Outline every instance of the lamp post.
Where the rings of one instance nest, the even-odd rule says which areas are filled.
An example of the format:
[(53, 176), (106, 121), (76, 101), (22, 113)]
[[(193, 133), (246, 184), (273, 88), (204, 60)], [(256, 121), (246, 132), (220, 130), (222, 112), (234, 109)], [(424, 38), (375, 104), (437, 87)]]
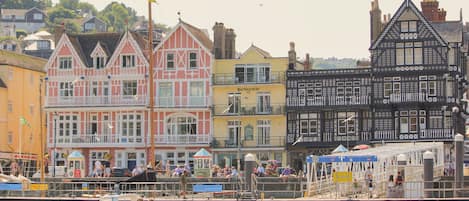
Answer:
[(53, 164), (53, 177), (57, 176), (56, 175), (56, 162), (57, 152), (56, 148), (57, 138), (56, 140), (57, 134), (57, 116), (56, 118), (57, 113), (54, 113), (54, 147)]
[[(349, 149), (349, 137), (347, 125), (348, 121), (353, 120), (353, 119), (355, 116), (353, 113), (351, 116), (341, 122), (347, 124), (345, 125), (346, 131), (346, 147), (348, 151)], [(354, 121), (354, 125), (355, 127), (355, 123)]]

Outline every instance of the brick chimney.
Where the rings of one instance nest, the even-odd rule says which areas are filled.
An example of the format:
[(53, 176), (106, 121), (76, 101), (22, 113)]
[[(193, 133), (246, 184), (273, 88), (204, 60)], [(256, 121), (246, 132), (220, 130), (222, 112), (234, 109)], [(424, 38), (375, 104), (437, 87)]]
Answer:
[(426, 19), (433, 22), (442, 22), (446, 21), (446, 12), (444, 9), (440, 9), (438, 0), (423, 0), (421, 3), (422, 12)]
[(312, 70), (311, 66), (313, 65), (311, 65), (310, 56), (308, 52), (305, 57), (304, 66), (304, 70)]
[(378, 0), (374, 0), (371, 2), (370, 19), (370, 40), (372, 44), (378, 37), (382, 30), (383, 26), (383, 24), (381, 18), (381, 13), (382, 13), (379, 7), (379, 2)]
[(61, 37), (65, 32), (65, 26), (63, 22), (60, 25), (56, 26), (55, 25), (54, 36), (54, 42), (56, 46), (59, 41)]
[(233, 29), (230, 28), (225, 30), (225, 59), (234, 59), (236, 55), (236, 51), (235, 44), (236, 35)]
[(288, 60), (289, 58), (288, 70), (295, 70), (296, 66), (296, 57), (295, 44), (294, 42), (290, 42), (290, 50), (288, 52)]
[(213, 28), (214, 33), (214, 37), (213, 54), (214, 54), (216, 59), (224, 59), (225, 57), (225, 41), (226, 43), (225, 35), (225, 31), (226, 31), (223, 23), (221, 23), (215, 22), (215, 24)]

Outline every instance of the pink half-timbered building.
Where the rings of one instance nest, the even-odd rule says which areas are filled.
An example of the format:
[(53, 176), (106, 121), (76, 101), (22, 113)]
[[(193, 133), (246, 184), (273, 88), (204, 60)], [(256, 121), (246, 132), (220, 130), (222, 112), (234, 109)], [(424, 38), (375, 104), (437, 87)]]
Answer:
[(209, 149), (210, 140), (212, 136), (211, 109), (210, 109), (212, 93), (211, 88), (211, 77), (214, 58), (211, 52), (213, 44), (207, 33), (195, 27), (180, 20), (179, 22), (163, 41), (154, 49), (153, 54), (155, 61), (155, 103), (154, 122), (156, 122), (156, 160), (161, 160), (165, 163), (168, 162), (172, 165), (177, 165), (192, 164), (193, 160), (192, 156), (201, 148)]
[(145, 40), (138, 34), (131, 32), (123, 33), (67, 34), (62, 35), (56, 47), (46, 66), (47, 72), (47, 92), (45, 106), (47, 113), (47, 135), (48, 151), (51, 155), (50, 165), (66, 165), (66, 156), (73, 151), (79, 151), (85, 156), (85, 173), (80, 173), (88, 175), (92, 172), (96, 160), (107, 163), (112, 167), (122, 167), (131, 169), (139, 165), (145, 165), (147, 161), (146, 153), (148, 128), (148, 99), (147, 72), (148, 62), (145, 56)]

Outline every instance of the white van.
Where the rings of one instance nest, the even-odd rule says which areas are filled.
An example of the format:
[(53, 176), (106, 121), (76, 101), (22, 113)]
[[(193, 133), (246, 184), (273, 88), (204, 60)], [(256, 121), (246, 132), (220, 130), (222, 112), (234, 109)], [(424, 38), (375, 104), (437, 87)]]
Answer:
[[(66, 172), (66, 167), (64, 166), (55, 166), (55, 177), (67, 177)], [(48, 167), (49, 173), (44, 175), (44, 177), (53, 177), (54, 171), (54, 166), (50, 166)], [(41, 177), (41, 173), (39, 169), (37, 172), (33, 174), (32, 178), (39, 178)]]

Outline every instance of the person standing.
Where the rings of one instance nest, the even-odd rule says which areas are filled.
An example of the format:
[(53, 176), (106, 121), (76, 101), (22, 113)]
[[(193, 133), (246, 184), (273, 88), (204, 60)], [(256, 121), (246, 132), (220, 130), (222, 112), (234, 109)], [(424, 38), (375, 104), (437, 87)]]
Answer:
[(388, 180), (387, 187), (387, 196), (385, 197), (390, 198), (394, 197), (394, 176), (392, 175), (390, 175)]
[(185, 169), (180, 176), (180, 196), (183, 196), (183, 199), (187, 199), (186, 197), (186, 193), (187, 179), (188, 173)]

